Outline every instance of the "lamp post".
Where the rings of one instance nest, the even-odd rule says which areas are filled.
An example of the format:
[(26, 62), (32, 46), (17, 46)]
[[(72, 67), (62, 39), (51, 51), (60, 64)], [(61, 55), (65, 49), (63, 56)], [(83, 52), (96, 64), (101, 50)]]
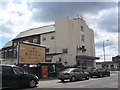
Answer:
[[(105, 41), (103, 41), (103, 49), (104, 59), (104, 63), (105, 61)], [(107, 39), (106, 41), (108, 41)]]

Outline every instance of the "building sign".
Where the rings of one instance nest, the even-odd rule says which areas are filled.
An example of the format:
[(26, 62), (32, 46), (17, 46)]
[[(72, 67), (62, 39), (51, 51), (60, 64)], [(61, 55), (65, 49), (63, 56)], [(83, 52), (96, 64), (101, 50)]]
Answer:
[(84, 55), (77, 55), (76, 58), (77, 60), (82, 59), (91, 59), (92, 60), (99, 59), (99, 57), (90, 56)]
[(18, 54), (20, 55), (18, 55), (19, 59), (18, 59), (20, 64), (33, 64), (40, 63), (45, 61), (45, 47), (38, 46), (29, 44), (21, 43), (20, 42)]

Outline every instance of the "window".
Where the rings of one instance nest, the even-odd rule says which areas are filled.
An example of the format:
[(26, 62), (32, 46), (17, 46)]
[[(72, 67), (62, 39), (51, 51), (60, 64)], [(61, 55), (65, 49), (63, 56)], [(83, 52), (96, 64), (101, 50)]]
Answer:
[(81, 34), (82, 46), (84, 46), (85, 39), (84, 38), (84, 29), (82, 25), (81, 27)]
[(61, 51), (64, 53), (68, 53), (68, 48), (64, 49)]
[(54, 36), (51, 36), (51, 40), (55, 39), (54, 38)]
[(77, 69), (75, 69), (71, 72), (79, 72), (79, 70)]
[(11, 49), (9, 49), (9, 52), (13, 50)]
[(4, 74), (8, 75), (12, 74), (12, 68), (8, 66), (6, 66), (4, 67), (3, 65), (2, 70), (3, 76)]
[(19, 68), (14, 67), (13, 70), (15, 74), (20, 75), (25, 73)]
[(49, 52), (49, 48), (46, 48), (46, 52)]
[(14, 43), (14, 46), (17, 46), (17, 43)]
[(14, 58), (18, 57), (17, 56), (17, 49), (14, 49)]
[(25, 42), (29, 42), (29, 40), (25, 40)]
[(43, 37), (43, 41), (47, 40), (45, 39), (47, 38)]
[(33, 39), (33, 43), (37, 43), (37, 39)]
[(61, 61), (61, 57), (59, 57), (59, 61)]

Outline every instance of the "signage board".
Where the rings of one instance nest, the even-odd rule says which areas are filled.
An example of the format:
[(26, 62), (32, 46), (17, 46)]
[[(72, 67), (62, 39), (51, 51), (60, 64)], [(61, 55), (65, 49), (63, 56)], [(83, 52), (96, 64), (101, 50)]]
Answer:
[(45, 47), (39, 46), (32, 44), (34, 45), (31, 44), (21, 43), (19, 44), (18, 55), (18, 63), (23, 64), (33, 64), (40, 63), (45, 61), (45, 56), (46, 58), (45, 54), (46, 52), (45, 51)]

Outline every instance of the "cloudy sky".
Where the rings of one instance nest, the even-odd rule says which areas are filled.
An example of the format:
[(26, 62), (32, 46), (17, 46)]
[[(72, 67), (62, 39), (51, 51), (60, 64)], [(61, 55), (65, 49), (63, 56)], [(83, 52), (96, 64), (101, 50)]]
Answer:
[(52, 24), (54, 23), (55, 19), (58, 19), (66, 17), (75, 18), (77, 14), (82, 14), (84, 18), (84, 19), (89, 26), (91, 28), (94, 30), (96, 51), (96, 56), (100, 57), (101, 58), (100, 61), (103, 61), (103, 40), (105, 44), (106, 56), (106, 60), (112, 60), (112, 57), (118, 55), (118, 2), (93, 2), (89, 0), (89, 2), (36, 2), (38, 1), (34, 2), (29, 0), (5, 0), (0, 3), (0, 29), (1, 36), (0, 34), (0, 39), (2, 43), (0, 43), (0, 48), (4, 46), (4, 44), (13, 39), (18, 34), (22, 31), (23, 31), (27, 30), (31, 28), (43, 26), (47, 25)]

